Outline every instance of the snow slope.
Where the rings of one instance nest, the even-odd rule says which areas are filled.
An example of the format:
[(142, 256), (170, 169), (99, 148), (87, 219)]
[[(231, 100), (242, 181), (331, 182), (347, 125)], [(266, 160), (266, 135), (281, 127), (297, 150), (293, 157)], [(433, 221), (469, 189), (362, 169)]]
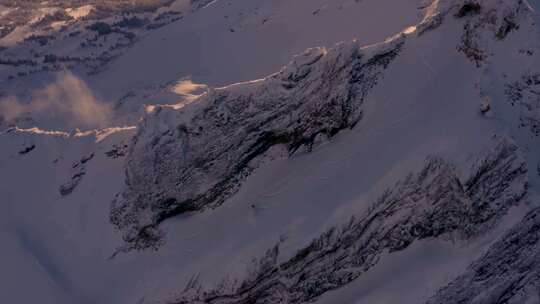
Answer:
[[(189, 51), (178, 57), (177, 43), (165, 44), (179, 32), (195, 36), (194, 29), (175, 23), (154, 32), (109, 66), (100, 76), (81, 76), (90, 89), (105, 100), (134, 89), (133, 103), (153, 104), (145, 88), (167, 89), (169, 84), (191, 73), (193, 81), (217, 85), (260, 77), (277, 70), (296, 49), (323, 44), (329, 48), (312, 49), (275, 74), (256, 81), (212, 89), (175, 106), (154, 105), (147, 112), (127, 111), (132, 117), (144, 116), (136, 131), (130, 128), (88, 133), (11, 129), (0, 134), (0, 190), (4, 212), (0, 214), (0, 237), (6, 249), (2, 254), (0, 299), (11, 302), (76, 303), (294, 303), (313, 301), (321, 303), (444, 303), (461, 299), (464, 303), (537, 302), (537, 225), (539, 144), (535, 129), (540, 115), (536, 90), (539, 52), (535, 2), (503, 0), (480, 0), (480, 10), (457, 0), (427, 2), (417, 17), (417, 3), (403, 4), (404, 18), (390, 18), (389, 2), (343, 2), (346, 16), (330, 15), (339, 8), (298, 1), (298, 8), (280, 1), (272, 2), (272, 12), (279, 12), (275, 27), (290, 30), (298, 44), (278, 40), (279, 51), (255, 42), (256, 50), (244, 49), (247, 37), (288, 39), (286, 35), (251, 32), (249, 25), (228, 32), (216, 15), (240, 8), (248, 10), (270, 6), (269, 2), (217, 1), (200, 12), (202, 25), (223, 29), (221, 35), (243, 34), (242, 43), (209, 37), (199, 65)], [(131, 186), (150, 196), (146, 203), (168, 191), (166, 197), (204, 193), (230, 175), (227, 168), (237, 166), (245, 151), (267, 134), (294, 134), (285, 140), (263, 140), (248, 171), (232, 179), (230, 192), (216, 191), (222, 202), (176, 212), (165, 221), (158, 220), (164, 205), (134, 207)], [(160, 232), (151, 235), (152, 246), (131, 247), (123, 229), (143, 222)], [(180, 191), (172, 191), (178, 173), (198, 161), (204, 164), (189, 176)], [(325, 29), (308, 18), (325, 15), (338, 27)], [(360, 34), (367, 37), (330, 47), (331, 43)], [(366, 8), (356, 27), (349, 26), (360, 13), (345, 6)], [(140, 60), (151, 55), (164, 60), (151, 65)], [(116, 203), (126, 196), (127, 200), (115, 220)], [(146, 73), (132, 76), (135, 62)], [(528, 246), (507, 247), (524, 238)], [(396, 22), (380, 22), (382, 13)], [(350, 32), (337, 30), (342, 20)], [(239, 54), (237, 61), (229, 59), (228, 54)], [(183, 101), (173, 95), (167, 102)]]
[[(46, 45), (41, 47), (34, 39), (4, 50), (0, 58), (9, 63), (26, 62), (31, 65), (0, 65), (1, 96), (15, 98), (20, 104), (30, 104), (34, 98), (32, 92), (41, 90), (56, 80), (57, 69), (69, 69), (89, 87), (97, 98), (114, 108), (113, 119), (123, 125), (132, 125), (139, 119), (141, 106), (145, 104), (174, 104), (180, 98), (168, 91), (170, 85), (180, 80), (190, 79), (196, 83), (218, 86), (261, 78), (277, 71), (295, 55), (310, 47), (331, 46), (340, 41), (347, 41), (357, 38), (365, 45), (381, 41), (409, 26), (418, 23), (423, 16), (421, 0), (384, 1), (364, 0), (315, 1), (301, 0), (290, 5), (288, 1), (214, 1), (208, 6), (203, 6), (207, 1), (196, 1), (188, 5), (185, 0), (179, 0), (153, 14), (135, 14), (133, 18), (157, 20), (156, 13), (173, 12), (180, 14), (167, 19), (164, 26), (147, 31), (143, 28), (113, 26), (129, 17), (115, 14), (116, 10), (111, 8), (109, 13), (96, 14), (98, 19), (83, 20), (61, 30), (49, 32), (39, 36), (51, 36)], [(44, 128), (67, 129), (57, 118), (54, 124), (42, 114), (31, 113), (18, 118), (17, 125), (24, 127), (33, 127), (35, 123)], [(96, 21), (110, 24), (112, 32), (104, 35), (89, 29)], [(388, 20), (382, 23), (377, 22), (380, 16), (387, 16)], [(204, 8), (192, 12), (189, 7)], [(51, 54), (55, 55), (54, 60), (44, 57)], [(395, 9), (387, 10), (389, 4)], [(38, 66), (32, 66), (34, 60)], [(155, 0), (160, 3), (168, 1)]]
[[(261, 78), (278, 70), (289, 61), (293, 55), (301, 53), (307, 48), (317, 46), (331, 46), (338, 42), (358, 38), (363, 45), (379, 42), (409, 26), (416, 24), (422, 18), (421, 1), (415, 0), (389, 1), (362, 0), (312, 1), (302, 0), (292, 3), (285, 1), (241, 0), (237, 1), (216, 1), (197, 15), (192, 15), (157, 32), (137, 45), (127, 54), (112, 65), (98, 83), (97, 88), (109, 88), (110, 84), (104, 79), (115, 79), (115, 87), (125, 89), (139, 87), (150, 78), (157, 83), (190, 75), (195, 82), (218, 86)], [(383, 15), (386, 22), (378, 22)]]

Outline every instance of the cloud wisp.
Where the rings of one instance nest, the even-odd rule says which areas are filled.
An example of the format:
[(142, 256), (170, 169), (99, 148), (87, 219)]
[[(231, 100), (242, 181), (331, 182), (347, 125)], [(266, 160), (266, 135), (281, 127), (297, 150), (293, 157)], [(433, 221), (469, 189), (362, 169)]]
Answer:
[(29, 116), (38, 121), (44, 119), (62, 123), (65, 127), (76, 128), (98, 128), (105, 127), (110, 120), (112, 115), (112, 110), (111, 106), (98, 99), (84, 81), (79, 78), (72, 73), (68, 72), (63, 72), (57, 75), (56, 81), (34, 92), (29, 103), (22, 103), (15, 97), (8, 97), (0, 100), (0, 116), (4, 118), (7, 122), (13, 122), (17, 119), (23, 116)]

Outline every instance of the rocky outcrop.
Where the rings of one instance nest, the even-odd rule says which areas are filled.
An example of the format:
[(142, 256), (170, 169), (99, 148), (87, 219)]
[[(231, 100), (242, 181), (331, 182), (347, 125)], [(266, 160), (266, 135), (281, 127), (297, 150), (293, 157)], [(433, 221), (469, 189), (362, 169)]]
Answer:
[(464, 54), (480, 68), (490, 55), (488, 46), (493, 42), (499, 40), (504, 40), (511, 32), (519, 29), (519, 19), (530, 11), (524, 0), (513, 1), (475, 0), (465, 0), (460, 4), (455, 15), (456, 18), (464, 19), (463, 30), (461, 40), (458, 46), (458, 50)]
[(62, 196), (66, 196), (70, 194), (75, 190), (82, 180), (86, 173), (86, 167), (88, 162), (93, 159), (95, 153), (91, 153), (87, 156), (83, 156), (80, 161), (73, 163), (72, 168), (72, 174), (70, 179), (59, 187), (59, 192)]
[(449, 304), (458, 303), (495, 304), (540, 303), (540, 207), (530, 211), (526, 217), (503, 237), (499, 242), (495, 243), (485, 255), (470, 266), (467, 271), (441, 290), (431, 299), (427, 302), (428, 304), (445, 303)]
[(383, 252), (391, 253), (405, 249), (417, 240), (435, 238), (471, 239), (489, 230), (510, 208), (523, 200), (527, 192), (527, 172), (524, 160), (514, 144), (504, 140), (492, 151), (473, 165), (467, 178), (461, 179), (458, 170), (449, 162), (437, 157), (428, 158), (422, 170), (415, 174), (410, 174), (384, 193), (366, 212), (350, 219), (346, 225), (330, 229), (286, 262), (277, 265), (278, 249), (270, 250), (266, 257), (261, 259), (259, 271), (239, 285), (234, 292), (225, 292), (219, 289), (205, 292), (193, 283), (175, 303), (306, 303), (314, 300), (327, 291), (339, 288), (355, 280), (379, 262)]
[(151, 31), (182, 19), (187, 11), (197, 11), (210, 1), (199, 0), (190, 2), (186, 11), (177, 11), (171, 6), (175, 0), (137, 0), (133, 1), (93, 0), (84, 1), (76, 0), (54, 0), (45, 2), (33, 1), (3, 1), (1, 9), (6, 12), (0, 17), (0, 40), (16, 31), (21, 38), (14, 43), (4, 46), (0, 50), (4, 50), (0, 59), (0, 65), (6, 65), (0, 76), (0, 81), (9, 81), (42, 72), (77, 69), (91, 75), (103, 71), (110, 62), (122, 55), (130, 47)]
[(123, 142), (119, 143), (121, 144), (113, 144), (112, 148), (109, 150), (105, 152), (105, 155), (110, 158), (117, 159), (115, 158), (125, 157), (127, 153), (128, 145), (127, 143)]
[[(278, 73), (262, 80), (211, 90), (191, 104), (180, 109), (172, 107), (157, 107), (144, 119), (127, 158), (126, 181), (125, 191), (112, 203), (111, 222), (122, 231), (129, 248), (155, 247), (163, 237), (157, 228), (162, 221), (182, 213), (217, 207), (238, 190), (242, 182), (268, 153), (278, 147), (290, 154), (300, 149), (310, 150), (314, 144), (331, 137), (341, 130), (353, 127), (362, 116), (362, 103), (372, 87), (376, 85), (384, 70), (398, 54), (405, 40), (404, 35), (373, 47), (361, 49), (355, 42), (341, 44), (330, 50), (319, 48), (310, 49)], [(416, 28), (419, 35), (436, 28), (450, 15), (465, 27), (459, 49), (480, 66), (487, 55), (485, 51), (496, 38), (504, 39), (506, 35), (517, 28), (517, 18), (529, 11), (524, 1), (487, 1), (436, 1), (431, 5), (425, 18)]]
[(519, 112), (519, 126), (517, 127), (527, 129), (534, 138), (540, 136), (540, 74), (536, 73), (527, 73), (518, 80), (507, 84), (505, 91), (507, 101), (513, 106), (517, 107)]
[(20, 155), (24, 155), (29, 153), (35, 149), (36, 147), (36, 145), (34, 144), (30, 144), (26, 146), (21, 149), (18, 153)]
[(179, 110), (169, 107), (159, 107), (146, 117), (133, 141), (127, 160), (125, 192), (112, 205), (111, 220), (124, 234), (124, 239), (135, 248), (144, 248), (156, 245), (157, 225), (168, 218), (185, 212), (202, 210), (219, 206), (238, 189), (242, 180), (256, 168), (258, 163), (271, 148), (281, 147), (291, 154), (300, 149), (310, 149), (317, 142), (333, 136), (341, 130), (353, 127), (362, 116), (361, 107), (364, 99), (380, 78), (383, 72), (399, 53), (405, 38), (400, 37), (390, 42), (366, 49), (360, 49), (356, 42), (343, 43), (330, 50), (314, 48), (299, 56), (280, 72), (263, 80), (235, 85), (211, 91), (192, 103)]

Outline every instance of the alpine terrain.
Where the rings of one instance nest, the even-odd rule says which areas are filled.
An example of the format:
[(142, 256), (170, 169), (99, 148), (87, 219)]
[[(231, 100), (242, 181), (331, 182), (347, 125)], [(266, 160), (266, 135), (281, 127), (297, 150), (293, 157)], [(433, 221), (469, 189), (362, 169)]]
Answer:
[(540, 0), (261, 0), (0, 0), (0, 303), (109, 304), (252, 304), (291, 303), (540, 304)]

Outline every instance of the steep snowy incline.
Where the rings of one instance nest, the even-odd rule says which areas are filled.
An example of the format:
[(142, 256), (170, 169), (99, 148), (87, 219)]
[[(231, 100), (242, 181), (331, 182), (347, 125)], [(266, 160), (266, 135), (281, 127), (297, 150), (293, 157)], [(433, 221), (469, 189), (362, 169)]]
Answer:
[(116, 132), (109, 130), (108, 134), (72, 134), (61, 132), (49, 132), (37, 129), (29, 130), (12, 129), (0, 134), (0, 191), (3, 211), (0, 216), (0, 238), (5, 249), (0, 256), (1, 276), (0, 301), (23, 303), (39, 302), (44, 303), (113, 303), (114, 293), (107, 288), (116, 284), (114, 279), (106, 279), (104, 275), (111, 266), (106, 263), (107, 256), (111, 254), (119, 240), (111, 231), (108, 216), (110, 201), (122, 183), (123, 150), (131, 131), (127, 130)]
[[(1, 185), (2, 201), (7, 210), (2, 217), (2, 240), (11, 250), (6, 252), (2, 261), (8, 271), (2, 273), (2, 280), (9, 288), (1, 290), (0, 297), (9, 301), (65, 303), (132, 303), (155, 289), (156, 278), (171, 277), (169, 290), (174, 290), (183, 277), (190, 276), (192, 272), (169, 273), (171, 269), (182, 269), (190, 259), (190, 250), (181, 245), (163, 253), (172, 255), (167, 259), (161, 254), (138, 254), (136, 258), (108, 260), (121, 243), (108, 221), (109, 205), (115, 194), (121, 191), (124, 173), (120, 170), (125, 149), (121, 139), (95, 144), (92, 137), (76, 137), (64, 132), (53, 132), (36, 130), (28, 132), (7, 132), (0, 135), (3, 154), (0, 162), (2, 179)], [(276, 26), (272, 20), (271, 39), (285, 37), (283, 23), (292, 28), (297, 27), (296, 37), (310, 37), (289, 51), (290, 40), (269, 44), (275, 47), (265, 60), (277, 58), (262, 74), (277, 70), (290, 59), (289, 55), (314, 45), (319, 45), (314, 29), (328, 28), (325, 36), (333, 43), (341, 37), (333, 37), (335, 32), (344, 33), (343, 39), (350, 40), (356, 34), (343, 30), (353, 30), (348, 21), (363, 22), (384, 8), (371, 1), (370, 6), (359, 5), (355, 1), (343, 2), (344, 7), (331, 7), (323, 23), (314, 11), (324, 6), (322, 2), (312, 3), (305, 1), (292, 11), (286, 2), (264, 2), (268, 14), (274, 17), (287, 13)], [(111, 66), (111, 71), (120, 70), (119, 74), (84, 77), (76, 82), (74, 87), (88, 87), (94, 97), (91, 101), (110, 102), (109, 96), (122, 96), (128, 91), (141, 89), (131, 82), (125, 87), (120, 86), (121, 80), (135, 77), (132, 68), (146, 61), (135, 55), (132, 62), (126, 59), (128, 70)], [(3, 88), (4, 97), (32, 97), (32, 90), (48, 89), (50, 84), (57, 90), (56, 75), (43, 72), (8, 81)], [(410, 14), (400, 16), (412, 19), (390, 28), (382, 27), (386, 33), (371, 31), (367, 21), (361, 33), (373, 35), (372, 41), (380, 40), (414, 21), (417, 12), (415, 4), (408, 6)], [(174, 76), (146, 73), (142, 82), (134, 83), (146, 89), (157, 78), (158, 82), (175, 80), (187, 74), (198, 74), (197, 70), (183, 69), (179, 74), (169, 61)], [(216, 15), (221, 18), (221, 7), (208, 14), (206, 18), (192, 18), (195, 25), (184, 32), (213, 23)], [(59, 117), (51, 126), (65, 131), (71, 126), (62, 121), (66, 117)], [(243, 6), (250, 7), (251, 3), (244, 1), (234, 7), (231, 14), (242, 15)], [(44, 122), (37, 117), (19, 121), (28, 126)], [(341, 32), (331, 26), (337, 20), (349, 20), (340, 24)], [(28, 293), (21, 289), (29, 283), (33, 288), (34, 293)], [(296, 16), (314, 16), (309, 24)], [(278, 57), (276, 49), (287, 48), (285, 55)], [(217, 44), (233, 46), (225, 39), (218, 39)], [(220, 31), (222, 24), (217, 24), (207, 32)], [(247, 35), (261, 39), (265, 35), (258, 32)], [(103, 89), (94, 84), (103, 80), (107, 85)], [(30, 102), (33, 99), (19, 98), (19, 102)], [(337, 18), (341, 14), (349, 15), (348, 19)], [(156, 58), (167, 58), (157, 51)], [(221, 62), (229, 61), (229, 57), (221, 57)], [(246, 78), (256, 77), (250, 73), (245, 73)], [(225, 83), (231, 81), (224, 77), (220, 82)], [(62, 89), (66, 82), (57, 81)], [(161, 38), (152, 42), (162, 43)], [(145, 103), (155, 101), (144, 99)], [(137, 292), (133, 286), (140, 286)], [(111, 279), (103, 280), (104, 275)], [(148, 72), (144, 65), (142, 71)]]
[(277, 264), (279, 244), (260, 261), (255, 273), (240, 284), (235, 294), (218, 289), (206, 294), (199, 291), (195, 281), (185, 293), (199, 292), (196, 297), (184, 297), (179, 303), (287, 303), (300, 303), (311, 302), (327, 292), (349, 284), (367, 272), (380, 261), (380, 257), (385, 251), (390, 254), (404, 250), (419, 240), (451, 236), (459, 240), (477, 238), (503, 217), (510, 208), (520, 203), (527, 193), (527, 172), (516, 146), (503, 140), (471, 171), (471, 175), (462, 181), (453, 166), (442, 159), (429, 157), (420, 172), (410, 175), (387, 190), (371, 205), (369, 210), (339, 227), (329, 229), (285, 263)]
[[(295, 55), (315, 46), (331, 46), (340, 41), (349, 41), (356, 38), (364, 45), (381, 41), (408, 26), (418, 23), (423, 13), (422, 0), (379, 1), (371, 0), (299, 0), (292, 3), (283, 0), (273, 1), (258, 0), (216, 1), (158, 0), (122, 2), (116, 6), (114, 0), (95, 4), (87, 17), (74, 20), (61, 12), (81, 4), (75, 0), (71, 3), (59, 2), (31, 4), (20, 13), (34, 13), (44, 20), (43, 25), (34, 29), (34, 38), (27, 39), (0, 51), (0, 91), (0, 112), (4, 111), (3, 103), (19, 110), (6, 115), (0, 114), (0, 127), (14, 124), (25, 128), (34, 126), (66, 130), (74, 127), (60, 117), (54, 122), (46, 116), (53, 111), (32, 111), (39, 96), (33, 94), (58, 83), (57, 71), (68, 69), (91, 90), (96, 99), (107, 106), (110, 118), (105, 126), (134, 125), (139, 118), (142, 104), (172, 104), (183, 97), (168, 92), (173, 83), (191, 79), (195, 82), (215, 86), (260, 78), (277, 71)], [(67, 21), (59, 28), (52, 28), (48, 25), (56, 18)], [(18, 15), (14, 13), (5, 19), (6, 23)], [(121, 14), (122, 7), (129, 11), (129, 15)], [(385, 22), (379, 22), (379, 16), (385, 16)], [(32, 11), (34, 4), (41, 10)]]
[(538, 287), (540, 283), (540, 209), (536, 208), (526, 215), (524, 220), (513, 228), (484, 255), (479, 259), (463, 274), (446, 287), (439, 291), (428, 303), (461, 303), (465, 302), (482, 303), (538, 303), (540, 296), (538, 292)]
[(311, 150), (313, 145), (332, 137), (342, 130), (354, 127), (362, 117), (362, 103), (372, 89), (380, 80), (384, 71), (399, 53), (403, 45), (403, 37), (397, 37), (392, 41), (376, 47), (360, 50), (357, 41), (341, 44), (330, 50), (322, 49), (311, 49), (298, 57), (279, 73), (264, 80), (213, 90), (179, 110), (168, 106), (155, 108), (145, 119), (132, 143), (127, 164), (126, 189), (114, 203), (111, 217), (114, 224), (125, 233), (125, 239), (136, 248), (155, 247), (161, 238), (156, 226), (171, 217), (220, 205), (235, 192), (245, 177), (249, 175), (268, 154), (292, 154), (301, 150)]
[[(540, 147), (536, 129), (540, 120), (538, 92), (540, 67), (537, 16), (526, 1), (500, 0), (467, 1), (439, 0), (425, 4), (423, 23), (407, 22), (392, 37), (376, 45), (364, 46), (362, 40), (342, 43), (332, 48), (312, 48), (277, 73), (260, 80), (207, 90), (203, 95), (189, 97), (187, 104), (150, 106), (135, 131), (128, 128), (97, 141), (96, 135), (16, 129), (0, 134), (0, 189), (4, 211), (0, 215), (0, 241), (10, 248), (2, 254), (0, 279), (9, 289), (0, 288), (0, 301), (59, 303), (275, 303), (355, 303), (360, 302), (443, 303), (449, 299), (468, 301), (474, 295), (481, 304), (501, 295), (488, 286), (508, 286), (504, 299), (534, 299), (539, 261), (536, 253), (538, 234), (536, 212), (538, 204)], [(161, 76), (144, 65), (149, 74), (131, 78), (130, 65), (156, 50), (143, 43), (113, 65), (100, 84), (89, 78), (89, 87), (99, 87), (113, 95), (142, 82), (179, 80), (185, 74), (172, 66)], [(176, 209), (184, 202), (207, 192), (221, 200)], [(155, 43), (178, 30), (175, 24), (155, 32)], [(137, 246), (137, 240), (149, 226), (150, 246)], [(351, 5), (373, 5), (381, 10), (390, 3), (365, 0)], [(207, 12), (220, 9), (236, 2), (216, 1)], [(237, 77), (241, 74), (222, 74), (212, 80), (216, 83)], [(114, 79), (127, 78), (114, 89)], [(419, 278), (420, 284), (410, 284), (411, 278)]]
[[(464, 175), (474, 174), (465, 165), (474, 154), (481, 159), (487, 155), (484, 148), (493, 144), (490, 138), (515, 137), (526, 155), (527, 163), (519, 173), (528, 175), (536, 191), (538, 178), (536, 171), (538, 144), (536, 136), (523, 126), (515, 116), (521, 112), (511, 108), (507, 96), (500, 88), (514, 75), (526, 72), (520, 67), (508, 65), (506, 59), (510, 54), (518, 61), (527, 62), (532, 66), (537, 66), (537, 58), (525, 50), (537, 50), (538, 46), (524, 38), (538, 34), (529, 7), (525, 2), (501, 1), (484, 1), (476, 6), (466, 2), (441, 2), (433, 5), (427, 22), (414, 29), (408, 29), (403, 48), (389, 65), (382, 78), (361, 106), (364, 115), (352, 131), (341, 134), (328, 145), (315, 150), (312, 154), (294, 156), (285, 161), (287, 165), (276, 164), (279, 169), (255, 171), (240, 188), (239, 193), (228, 200), (229, 208), (221, 207), (205, 216), (194, 214), (183, 217), (177, 222), (165, 225), (170, 233), (184, 230), (201, 217), (210, 217), (207, 223), (220, 223), (215, 214), (228, 214), (237, 218), (247, 217), (250, 212), (256, 220), (249, 237), (243, 241), (240, 225), (226, 221), (207, 234), (215, 243), (216, 233), (225, 238), (222, 244), (230, 247), (230, 241), (249, 252), (263, 252), (250, 246), (242, 245), (253, 241), (253, 237), (260, 239), (275, 227), (284, 227), (278, 235), (274, 230), (274, 240), (285, 234), (285, 250), (277, 255), (269, 250), (270, 260), (262, 259), (262, 278), (252, 277), (254, 283), (241, 284), (230, 278), (209, 294), (202, 294), (202, 302), (224, 301), (233, 303), (280, 301), (302, 302), (311, 299), (309, 295), (317, 292), (329, 277), (323, 274), (288, 273), (287, 261), (294, 251), (295, 245), (308, 241), (316, 223), (342, 208), (365, 209), (365, 197), (375, 195), (380, 187), (411, 172), (418, 171), (424, 158), (431, 154), (440, 155), (444, 160), (457, 165)], [(202, 292), (200, 282), (215, 282), (215, 275), (225, 268), (235, 273), (238, 266), (220, 265), (210, 255), (207, 261), (195, 268), (200, 277), (188, 285), (197, 292)], [(325, 258), (315, 258), (306, 262), (333, 271), (344, 257), (340, 256), (335, 263), (324, 264)], [(480, 209), (499, 204), (483, 190), (474, 200), (479, 199)], [(266, 262), (280, 259), (285, 262), (275, 278), (266, 279), (269, 271), (274, 276), (274, 270), (266, 268)], [(281, 184), (278, 192), (267, 195), (265, 190), (275, 179), (279, 180), (288, 175), (287, 183)], [(528, 182), (523, 182), (521, 191), (511, 185), (509, 195), (520, 199), (528, 189)], [(497, 183), (499, 177), (503, 185), (507, 180), (489, 165), (485, 170), (492, 176), (488, 180)], [(474, 237), (467, 246), (480, 245), (479, 252), (486, 251), (490, 243)], [(169, 114), (169, 121), (185, 123), (196, 116), (180, 114), (179, 118)], [(350, 277), (346, 272), (343, 277), (329, 283), (333, 289), (347, 283)], [(155, 137), (152, 127), (143, 126), (138, 137), (148, 134), (148, 143)], [(247, 90), (240, 92), (253, 101), (260, 95)], [(492, 226), (498, 227), (507, 213), (505, 208)], [(308, 297), (294, 297), (295, 288), (309, 288), (302, 292)], [(470, 254), (460, 265), (465, 265), (473, 261), (478, 255)], [(433, 271), (433, 275), (442, 284), (445, 273)], [(241, 255), (242, 249), (236, 247), (225, 256)], [(508, 220), (515, 223), (523, 213), (513, 213)], [(183, 140), (184, 153), (189, 153), (190, 140)], [(418, 302), (426, 298), (416, 290), (417, 297), (409, 300)], [(219, 227), (229, 233), (234, 229), (233, 238), (222, 234)], [(500, 232), (491, 234), (489, 228), (486, 232), (493, 240)], [(198, 105), (184, 107), (187, 114)], [(270, 294), (263, 291), (274, 287), (278, 290)], [(302, 170), (298, 175), (285, 172), (289, 171)], [(442, 285), (430, 287), (433, 293)], [(509, 177), (517, 174), (509, 168)], [(294, 214), (303, 220), (296, 223)], [(134, 153), (130, 157), (139, 158), (140, 154)], [(524, 82), (534, 85), (534, 79)], [(158, 134), (167, 134), (166, 128)], [(450, 259), (440, 263), (453, 263)], [(316, 160), (320, 156), (327, 161)], [(312, 278), (315, 285), (308, 284)], [(506, 196), (497, 190), (498, 195)]]
[(224, 1), (219, 0), (202, 10), (153, 33), (132, 49), (124, 56), (112, 64), (106, 72), (96, 78), (96, 89), (105, 92), (114, 91), (116, 96), (133, 88), (166, 82), (188, 76), (192, 78), (195, 82), (218, 86), (260, 78), (276, 71), (288, 62), (293, 55), (301, 53), (307, 48), (317, 46), (330, 46), (341, 41), (347, 41), (357, 38), (362, 45), (379, 42), (409, 26), (418, 23), (422, 16), (423, 0), (401, 0), (397, 1), (385, 0), (300, 0), (292, 2), (283, 0), (270, 1), (258, 0), (246, 0)]

